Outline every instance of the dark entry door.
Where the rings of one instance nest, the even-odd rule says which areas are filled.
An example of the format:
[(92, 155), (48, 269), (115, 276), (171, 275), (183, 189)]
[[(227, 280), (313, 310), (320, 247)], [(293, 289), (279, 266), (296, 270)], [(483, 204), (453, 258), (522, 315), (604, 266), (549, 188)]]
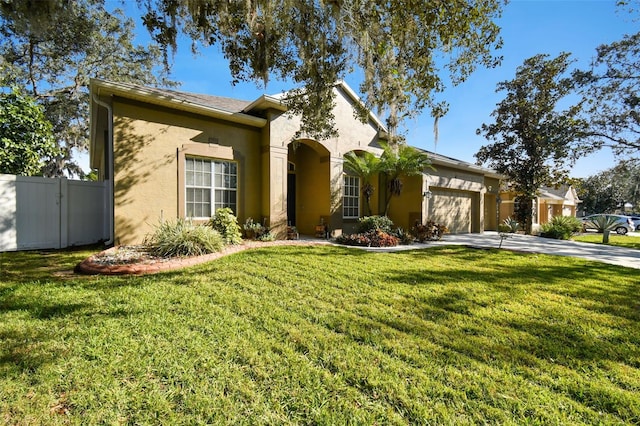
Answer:
[(288, 174), (287, 191), (287, 221), (290, 226), (296, 226), (296, 176), (293, 172)]

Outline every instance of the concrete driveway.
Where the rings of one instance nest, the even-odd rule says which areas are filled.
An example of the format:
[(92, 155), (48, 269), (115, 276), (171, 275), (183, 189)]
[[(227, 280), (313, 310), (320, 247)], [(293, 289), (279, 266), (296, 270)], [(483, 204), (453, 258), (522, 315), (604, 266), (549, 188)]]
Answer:
[[(522, 252), (539, 253), (582, 258), (611, 264), (640, 269), (640, 250), (631, 249), (607, 245), (558, 240), (518, 234), (508, 234), (511, 235), (502, 242), (502, 248)], [(501, 238), (498, 233), (488, 231), (483, 234), (467, 234), (445, 235), (442, 241), (428, 244), (448, 245), (446, 244), (465, 245), (476, 247), (486, 247), (499, 248)], [(640, 238), (640, 233), (636, 232), (628, 234), (628, 238)]]
[[(539, 253), (580, 258), (633, 268), (640, 269), (640, 250), (636, 250), (613, 246), (551, 239), (518, 234), (511, 234), (502, 241), (502, 248), (522, 252)], [(496, 248), (500, 247), (501, 237), (497, 232), (488, 231), (482, 234), (446, 234), (441, 241), (386, 248), (375, 248), (357, 247), (368, 251), (387, 252), (427, 248), (439, 245), (461, 245), (485, 248)], [(640, 238), (640, 232), (629, 233), (627, 238)]]

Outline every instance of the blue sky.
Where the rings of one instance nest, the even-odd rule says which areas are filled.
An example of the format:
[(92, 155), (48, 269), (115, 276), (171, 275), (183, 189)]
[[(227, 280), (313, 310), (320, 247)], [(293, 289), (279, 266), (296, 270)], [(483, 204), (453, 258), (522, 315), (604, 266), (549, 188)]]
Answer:
[[(439, 121), (439, 139), (436, 146), (433, 134), (433, 121), (428, 112), (406, 123), (408, 143), (444, 155), (475, 163), (474, 155), (482, 145), (489, 143), (481, 136), (477, 136), (475, 132), (483, 123), (492, 123), (491, 113), (504, 97), (504, 93), (495, 93), (496, 83), (514, 78), (516, 69), (526, 59), (540, 53), (550, 54), (553, 58), (563, 51), (572, 53), (572, 57), (577, 60), (573, 67), (587, 68), (594, 55), (597, 46), (621, 39), (623, 35), (637, 32), (638, 26), (626, 10), (616, 7), (614, 0), (515, 0), (505, 6), (498, 24), (502, 27), (503, 48), (497, 53), (505, 57), (500, 67), (493, 69), (479, 69), (463, 84), (447, 89), (441, 97), (450, 104), (449, 113)], [(264, 93), (273, 94), (291, 88), (285, 83), (274, 81), (265, 89), (258, 88), (255, 84), (247, 83), (231, 86), (231, 79), (226, 61), (215, 46), (195, 56), (191, 53), (188, 39), (183, 42), (173, 60), (172, 78), (182, 83), (179, 90), (252, 100)], [(606, 150), (580, 160), (572, 170), (572, 177), (585, 177), (614, 166), (615, 160), (610, 151)], [(356, 91), (359, 84), (357, 73), (344, 79)], [(147, 34), (141, 34), (141, 39), (147, 39)], [(127, 8), (130, 12), (133, 6), (129, 3)], [(140, 33), (147, 31), (140, 27)]]

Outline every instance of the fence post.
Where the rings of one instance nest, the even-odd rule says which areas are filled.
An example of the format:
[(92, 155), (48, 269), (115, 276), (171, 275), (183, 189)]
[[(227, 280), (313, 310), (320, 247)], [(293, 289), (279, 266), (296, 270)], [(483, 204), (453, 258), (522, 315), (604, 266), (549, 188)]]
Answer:
[(59, 211), (60, 217), (59, 248), (64, 248), (68, 247), (69, 225), (69, 189), (68, 180), (66, 177), (58, 178), (59, 183), (58, 200)]

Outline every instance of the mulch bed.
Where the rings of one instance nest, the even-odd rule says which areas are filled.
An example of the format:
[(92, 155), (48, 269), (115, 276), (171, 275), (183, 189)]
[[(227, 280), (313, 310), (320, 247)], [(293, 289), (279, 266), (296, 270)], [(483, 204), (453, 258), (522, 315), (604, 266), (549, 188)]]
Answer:
[(246, 241), (239, 245), (226, 246), (219, 252), (200, 256), (184, 257), (172, 257), (168, 258), (155, 256), (148, 252), (144, 246), (134, 245), (113, 247), (91, 256), (77, 265), (75, 269), (76, 273), (91, 275), (141, 275), (150, 274), (192, 266), (211, 261), (230, 254), (253, 248), (288, 245), (313, 245), (328, 244), (323, 240), (279, 240), (271, 242)]

